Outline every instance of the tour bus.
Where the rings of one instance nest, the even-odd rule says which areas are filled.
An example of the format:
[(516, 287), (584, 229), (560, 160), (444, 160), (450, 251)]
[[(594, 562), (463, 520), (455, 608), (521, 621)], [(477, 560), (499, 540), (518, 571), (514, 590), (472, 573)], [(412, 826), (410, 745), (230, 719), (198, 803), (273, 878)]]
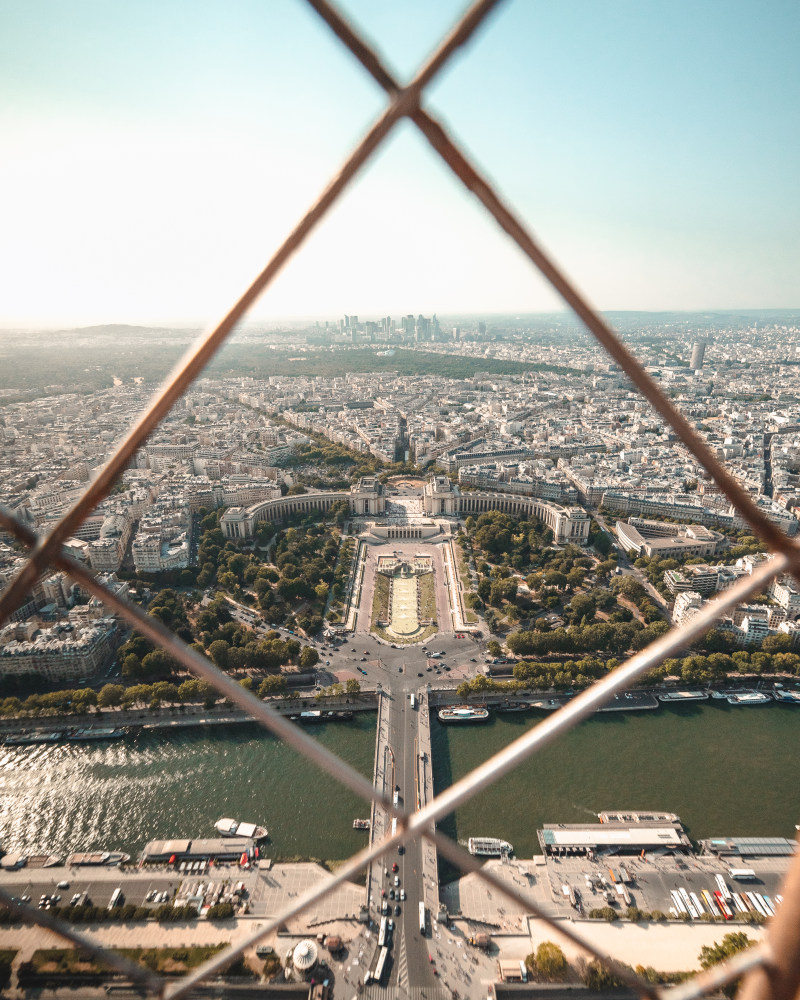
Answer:
[(415, 693), (412, 692), (410, 696), (410, 700), (411, 708), (414, 709), (416, 708), (416, 697)]
[(386, 944), (387, 938), (387, 926), (388, 920), (387, 916), (383, 916), (381, 920), (378, 941), (378, 946), (382, 948)]
[(737, 880), (753, 880), (757, 878), (755, 870), (745, 868), (729, 868), (729, 878)]
[(383, 946), (380, 951), (379, 958), (374, 971), (370, 976), (370, 980), (380, 985), (383, 976), (388, 955), (388, 947)]
[(109, 911), (114, 909), (117, 905), (121, 905), (123, 900), (123, 896), (121, 888), (117, 887), (112, 894), (110, 901), (107, 908)]

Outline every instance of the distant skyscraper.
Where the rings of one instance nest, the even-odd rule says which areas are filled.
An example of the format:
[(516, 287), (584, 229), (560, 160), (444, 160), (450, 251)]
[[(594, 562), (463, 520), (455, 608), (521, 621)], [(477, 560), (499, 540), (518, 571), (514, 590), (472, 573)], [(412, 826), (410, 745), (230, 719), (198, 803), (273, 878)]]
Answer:
[(690, 363), (690, 367), (694, 370), (697, 371), (701, 370), (703, 366), (706, 343), (703, 341), (693, 343)]

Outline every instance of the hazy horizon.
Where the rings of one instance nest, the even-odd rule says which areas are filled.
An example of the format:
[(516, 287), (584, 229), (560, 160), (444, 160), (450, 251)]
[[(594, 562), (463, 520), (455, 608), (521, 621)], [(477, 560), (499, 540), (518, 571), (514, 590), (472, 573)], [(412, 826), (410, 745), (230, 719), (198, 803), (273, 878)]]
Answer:
[[(131, 8), (92, 0), (7, 7), (0, 16), (0, 79), (6, 99), (0, 112), (0, 182), (8, 193), (0, 249), (4, 285), (0, 327), (51, 329), (123, 322), (145, 325), (209, 325), (245, 290), (385, 105), (385, 97), (307, 5), (281, 0), (266, 5), (240, 0), (222, 7), (207, 0), (145, 0)], [(634, 5), (577, 0), (572, 4), (502, 4), (426, 94), (425, 103), (444, 122), (551, 254), (597, 307), (606, 311), (698, 311), (794, 308), (800, 256), (796, 171), (800, 75), (792, 45), (800, 30), (800, 6), (732, 0), (722, 19), (714, 2)], [(414, 313), (510, 315), (561, 310), (562, 303), (409, 124), (403, 121), (251, 313), (256, 321), (329, 318), (354, 310), (360, 317)], [(409, 79), (463, 8), (459, 0), (382, 5), (353, 0), (341, 5), (402, 79)]]

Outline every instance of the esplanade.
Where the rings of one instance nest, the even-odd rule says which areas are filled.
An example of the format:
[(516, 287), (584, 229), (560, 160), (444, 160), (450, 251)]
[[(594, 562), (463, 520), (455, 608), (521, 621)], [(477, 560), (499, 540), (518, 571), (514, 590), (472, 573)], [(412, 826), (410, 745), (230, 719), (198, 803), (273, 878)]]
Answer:
[[(585, 545), (589, 535), (590, 517), (580, 506), (565, 507), (540, 498), (487, 492), (463, 492), (444, 475), (431, 475), (422, 489), (422, 516), (426, 519), (441, 517), (459, 517), (497, 511), (519, 517), (535, 517), (551, 529), (556, 543)], [(260, 521), (280, 522), (293, 515), (317, 512), (326, 514), (334, 504), (345, 503), (350, 517), (382, 518), (386, 513), (386, 492), (383, 484), (374, 475), (361, 479), (348, 490), (299, 494), (260, 502), (248, 507), (233, 506), (227, 510), (219, 522), (225, 537), (234, 540), (252, 538), (256, 526)], [(398, 536), (407, 537), (407, 524), (404, 531), (389, 528)], [(426, 526), (419, 524), (419, 538), (427, 536)], [(435, 527), (431, 534), (439, 533)]]

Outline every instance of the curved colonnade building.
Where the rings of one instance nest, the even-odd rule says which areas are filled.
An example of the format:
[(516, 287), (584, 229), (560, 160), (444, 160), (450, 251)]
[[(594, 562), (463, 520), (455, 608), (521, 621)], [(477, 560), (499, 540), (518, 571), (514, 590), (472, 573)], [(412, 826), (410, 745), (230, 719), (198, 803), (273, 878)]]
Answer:
[[(586, 544), (591, 519), (583, 508), (576, 506), (565, 507), (536, 497), (514, 496), (485, 492), (463, 493), (444, 476), (433, 476), (426, 482), (423, 492), (424, 517), (460, 517), (492, 511), (498, 511), (519, 517), (536, 517), (552, 530), (556, 544)], [(219, 522), (226, 538), (240, 540), (252, 537), (256, 526), (261, 521), (280, 522), (292, 515), (316, 512), (325, 513), (336, 503), (347, 502), (350, 516), (379, 518), (386, 513), (386, 499), (383, 485), (374, 477), (366, 477), (347, 491), (302, 494), (259, 502), (248, 507), (230, 507)], [(419, 525), (408, 524), (408, 529), (419, 529)], [(392, 530), (401, 531), (400, 525)]]

